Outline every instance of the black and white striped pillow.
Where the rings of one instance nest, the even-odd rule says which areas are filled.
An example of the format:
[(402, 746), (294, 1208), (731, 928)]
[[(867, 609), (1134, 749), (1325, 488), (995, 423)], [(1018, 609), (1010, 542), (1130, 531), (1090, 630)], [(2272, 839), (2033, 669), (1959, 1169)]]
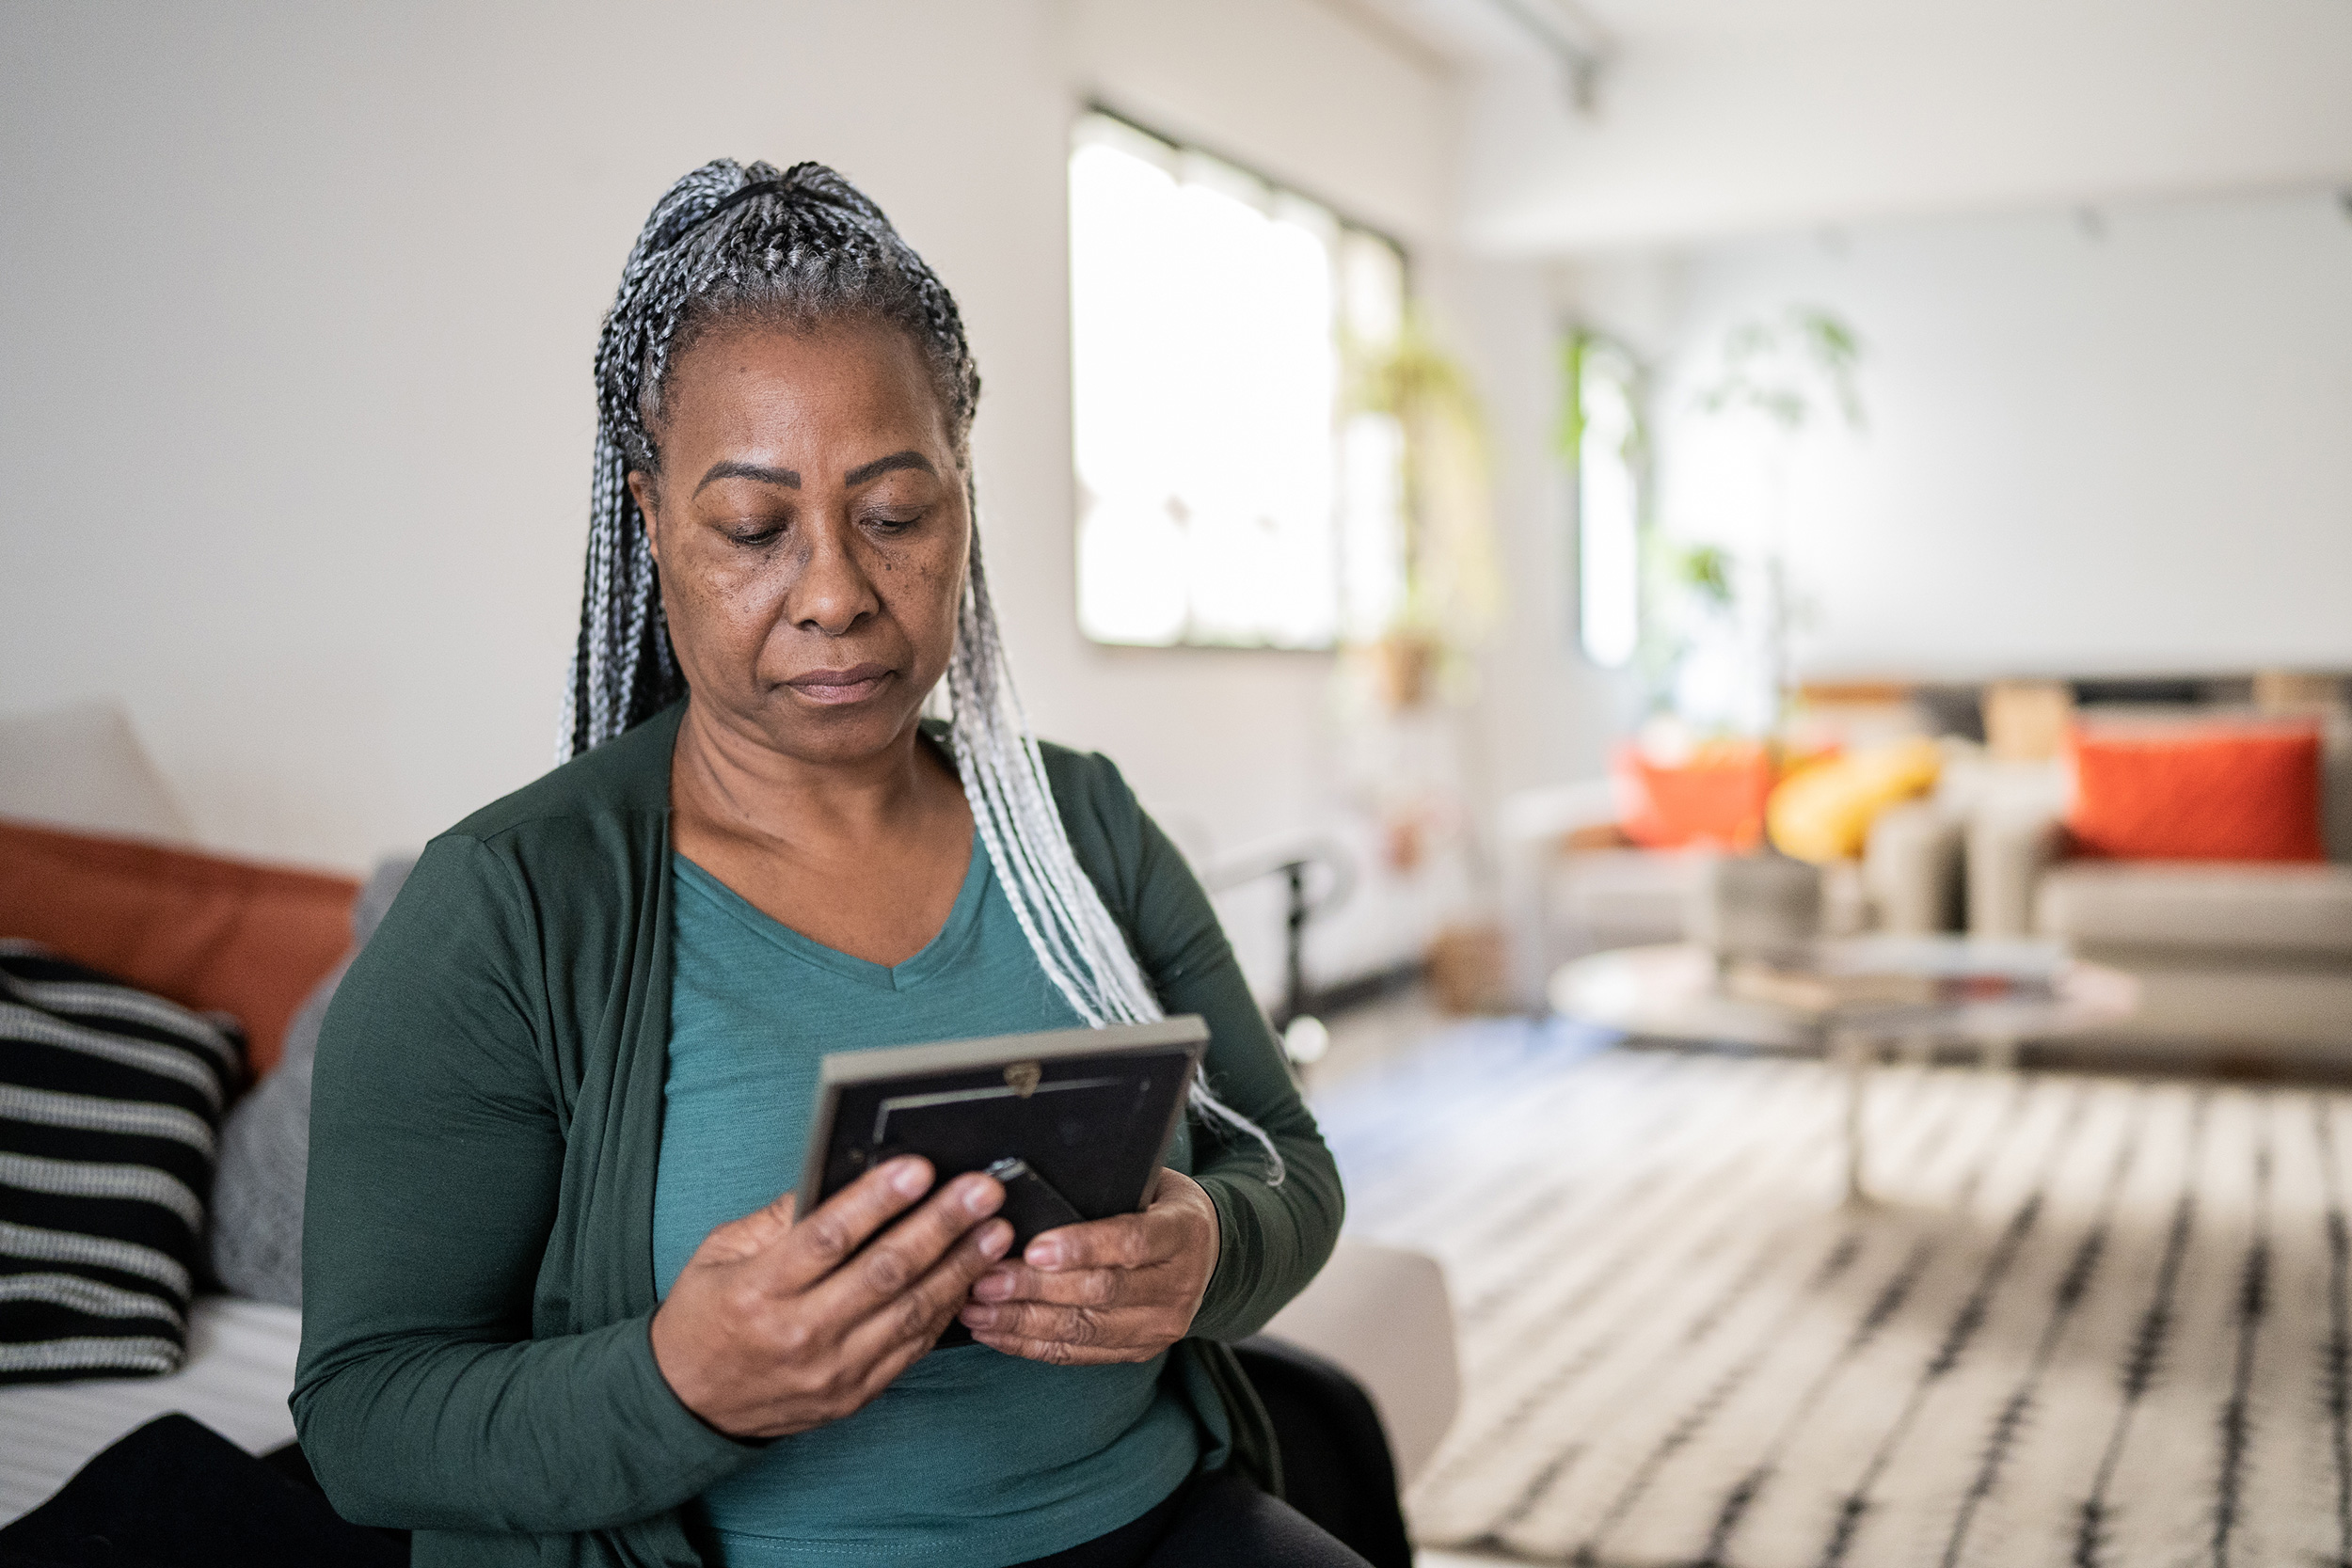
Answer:
[(24, 942), (0, 941), (0, 1383), (168, 1371), (180, 1367), (221, 1115), (243, 1072), (243, 1045), (232, 1022), (191, 1012)]

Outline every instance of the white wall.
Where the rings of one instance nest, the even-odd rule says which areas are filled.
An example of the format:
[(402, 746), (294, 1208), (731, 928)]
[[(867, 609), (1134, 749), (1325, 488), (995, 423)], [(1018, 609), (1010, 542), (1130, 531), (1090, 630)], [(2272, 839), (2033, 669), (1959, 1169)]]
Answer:
[(2112, 205), (2087, 216), (2064, 212), (1889, 224), (1703, 247), (1676, 260), (1586, 263), (1570, 289), (1659, 356), (1662, 511), (1675, 532), (1739, 540), (1756, 513), (1754, 476), (1721, 426), (1691, 415), (1692, 390), (1727, 325), (1804, 303), (1831, 307), (1866, 340), (1867, 433), (1821, 432), (1800, 442), (1790, 473), (1791, 558), (1820, 619), (1802, 642), (1804, 673), (1833, 676), (2192, 672), (2265, 666), (2352, 666), (2352, 215), (2332, 192)]
[(1518, 253), (1712, 240), (1732, 233), (1895, 216), (2352, 182), (2352, 8), (2334, 0), (1978, 0), (1968, 5), (1899, 5), (1881, 0), (1577, 0), (1616, 42), (1592, 114), (1574, 114), (1548, 62), (1490, 69), (1473, 95), (1466, 134), (1465, 234), (1474, 244)]
[[(714, 154), (825, 157), (872, 187), (966, 296), (993, 392), (983, 440), (992, 457), (1042, 439), (1059, 414), (1054, 314), (1034, 274), (1053, 267), (1055, 91), (1037, 8), (712, 6), (652, 29), (630, 8), (246, 6), (231, 13), (163, 5), (9, 8), (1, 17), (0, 226), (7, 255), (0, 453), (13, 481), (0, 601), (0, 708), (119, 693), (210, 843), (346, 866), (424, 836), (545, 768), (576, 609), (592, 412), (587, 370), (597, 320), (643, 214), (669, 178)], [(894, 57), (894, 91), (975, 131), (917, 137), (872, 112), (860, 73), (777, 65), (867, 51), (893, 32), (929, 40)], [(1008, 497), (1015, 515), (1054, 506), (1051, 493)]]
[(1079, 95), (1097, 98), (1159, 130), (1189, 138), (1335, 206), (1350, 217), (1422, 245), (1446, 241), (1453, 231), (1458, 167), (1456, 82), (1445, 65), (1359, 7), (1324, 0), (1076, 0), (1071, 8), (1070, 65)]
[(1506, 592), (1502, 614), (1477, 662), (1475, 764), (1487, 808), (1512, 790), (1597, 777), (1606, 767), (1609, 739), (1635, 717), (1630, 688), (1586, 658), (1578, 644), (1576, 548), (1571, 484), (1555, 449), (1563, 387), (1559, 333), (1568, 315), (1545, 272), (1512, 261), (1457, 260), (1443, 280), (1454, 305), (1455, 336), (1479, 390), (1490, 437), (1499, 562)]
[(1063, 182), (1068, 113), (1093, 94), (1247, 158), (1419, 241), (1446, 222), (1452, 101), (1432, 65), (1312, 0), (1037, 0), (626, 4), (183, 7), (151, 2), (0, 8), (0, 467), (11, 480), (0, 537), (0, 712), (119, 694), (212, 845), (346, 867), (426, 836), (545, 768), (578, 605), (596, 325), (644, 210), (671, 178), (711, 155), (827, 160), (869, 189), (960, 293), (988, 387), (976, 438), (993, 571), (1031, 711), (1044, 733), (1115, 754), (1149, 801), (1215, 847), (1311, 824), (1328, 809), (1327, 660), (1298, 656), (1098, 650), (1078, 639), (1073, 610)]

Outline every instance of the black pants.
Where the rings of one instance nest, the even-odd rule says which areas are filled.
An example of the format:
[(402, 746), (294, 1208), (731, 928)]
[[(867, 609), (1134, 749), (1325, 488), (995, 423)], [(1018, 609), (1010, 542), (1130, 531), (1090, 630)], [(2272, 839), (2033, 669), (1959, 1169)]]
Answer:
[[(53, 1498), (0, 1531), (0, 1568), (310, 1568), (328, 1563), (358, 1568), (398, 1568), (406, 1561), (405, 1542), (394, 1534), (348, 1525), (311, 1485), (294, 1449), (282, 1465), (263, 1462), (186, 1416), (171, 1415), (148, 1423), (104, 1450)], [(1365, 1568), (1365, 1560), (1291, 1507), (1229, 1473), (1197, 1476), (1139, 1519), (1097, 1539), (1038, 1561), (1037, 1568)]]
[(316, 1568), (326, 1563), (363, 1568), (399, 1568), (407, 1561), (406, 1542), (345, 1522), (307, 1481), (307, 1465), (289, 1472), (255, 1457), (187, 1416), (173, 1414), (148, 1422), (95, 1458), (56, 1496), (0, 1532), (0, 1568)]
[(1159, 1505), (1128, 1525), (1085, 1544), (1025, 1564), (1020, 1568), (1364, 1568), (1364, 1560), (1295, 1509), (1228, 1472), (1214, 1472), (1193, 1478)]
[(1385, 1430), (1364, 1388), (1335, 1363), (1281, 1340), (1257, 1337), (1234, 1347), (1239, 1362), (1266, 1409), (1277, 1437), (1288, 1502), (1280, 1502), (1227, 1475), (1198, 1476), (1152, 1511), (1119, 1530), (1020, 1568), (1256, 1568), (1259, 1564), (1318, 1568), (1411, 1568), (1413, 1554), (1399, 1505), (1396, 1477)]

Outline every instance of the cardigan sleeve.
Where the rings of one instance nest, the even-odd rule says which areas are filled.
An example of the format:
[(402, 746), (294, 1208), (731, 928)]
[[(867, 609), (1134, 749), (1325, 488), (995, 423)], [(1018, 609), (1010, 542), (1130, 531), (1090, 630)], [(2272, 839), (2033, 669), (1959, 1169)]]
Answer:
[(292, 1403), (305, 1453), (338, 1511), (360, 1525), (469, 1531), (585, 1531), (652, 1516), (695, 1497), (756, 1451), (707, 1427), (676, 1400), (652, 1357), (648, 1313), (581, 1333), (533, 1338), (533, 1291), (555, 1216), (565, 1160), (564, 1112), (544, 1044), (553, 1028), (531, 907), (515, 871), (475, 838), (451, 835), (429, 846), (394, 906), (339, 989), (322, 1033), (314, 1079), (304, 1241), (304, 1338)]
[(1264, 1014), (1252, 995), (1204, 890), (1178, 849), (1140, 805), (1114, 765), (1102, 756), (1057, 753), (1084, 810), (1063, 809), (1078, 853), (1121, 918), (1146, 974), (1168, 1014), (1199, 1013), (1212, 1032), (1203, 1069), (1211, 1091), (1266, 1132), (1283, 1159), (1284, 1180), (1271, 1183), (1263, 1148), (1252, 1138), (1193, 1120), (1193, 1173), (1218, 1210), (1220, 1259), (1191, 1331), (1197, 1337), (1231, 1342), (1256, 1333), (1314, 1277), (1335, 1245), (1345, 1207), (1336, 1165), (1294, 1081)]

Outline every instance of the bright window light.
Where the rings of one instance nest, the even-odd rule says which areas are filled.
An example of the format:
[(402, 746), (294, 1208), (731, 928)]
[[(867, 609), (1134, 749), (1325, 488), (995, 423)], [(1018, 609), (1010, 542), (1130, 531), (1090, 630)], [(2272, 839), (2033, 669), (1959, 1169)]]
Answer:
[(1382, 630), (1403, 596), (1400, 446), (1387, 420), (1343, 412), (1344, 356), (1392, 341), (1403, 318), (1404, 263), (1392, 244), (1344, 224), (1327, 209), (1213, 157), (1157, 139), (1106, 115), (1088, 114), (1077, 124), (1070, 170), (1074, 447), (1079, 491), (1079, 622), (1088, 637), (1105, 643), (1329, 648), (1343, 636)]
[(1580, 420), (1576, 455), (1580, 639), (1586, 657), (1605, 668), (1622, 667), (1634, 656), (1639, 635), (1640, 562), (1639, 429), (1633, 367), (1622, 351), (1600, 340), (1585, 338), (1577, 358)]

